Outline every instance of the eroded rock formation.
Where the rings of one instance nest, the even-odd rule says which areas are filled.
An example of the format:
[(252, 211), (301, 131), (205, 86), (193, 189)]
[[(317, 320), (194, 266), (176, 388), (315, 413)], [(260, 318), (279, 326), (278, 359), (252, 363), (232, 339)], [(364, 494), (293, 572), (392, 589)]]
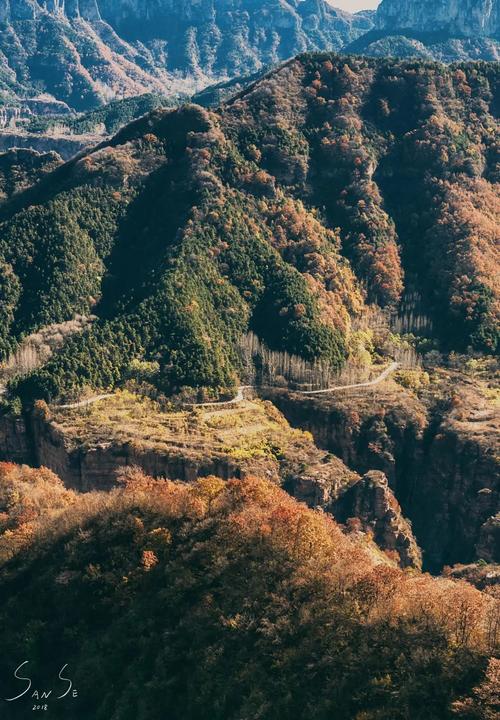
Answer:
[(374, 395), (356, 393), (332, 395), (328, 397), (306, 397), (281, 390), (266, 391), (266, 396), (275, 403), (292, 425), (309, 430), (319, 446), (336, 454), (350, 467), (363, 474), (374, 468), (385, 473), (406, 517), (410, 519), (418, 542), (424, 553), (424, 567), (435, 572), (444, 566), (470, 562), (477, 558), (499, 563), (500, 553), (498, 518), (493, 517), (498, 510), (500, 494), (500, 472), (498, 446), (500, 436), (498, 414), (493, 409), (485, 411), (481, 401), (467, 385), (460, 386), (463, 407), (428, 407), (415, 396), (399, 387), (389, 384)]
[(451, 35), (473, 37), (480, 36), (495, 37), (500, 31), (500, 0), (383, 0), (376, 14), (376, 26), (385, 30), (408, 29), (427, 32), (445, 32)]

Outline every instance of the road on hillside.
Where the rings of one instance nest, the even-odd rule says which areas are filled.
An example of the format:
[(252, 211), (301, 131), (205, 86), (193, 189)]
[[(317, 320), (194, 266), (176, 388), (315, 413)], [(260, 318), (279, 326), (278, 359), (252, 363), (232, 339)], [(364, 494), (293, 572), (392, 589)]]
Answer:
[[(397, 369), (399, 363), (393, 362), (378, 376), (372, 380), (361, 383), (339, 386), (335, 386), (327, 389), (304, 391), (293, 391), (298, 394), (307, 395), (317, 395), (353, 389), (366, 388), (375, 386), (382, 382)], [(209, 407), (221, 404), (236, 404), (244, 400), (244, 391), (250, 389), (255, 389), (255, 386), (240, 386), (235, 397), (227, 401), (191, 404), (192, 407)], [(106, 393), (70, 404), (60, 405), (56, 407), (59, 409), (75, 409), (87, 406), (99, 401), (112, 397), (113, 393)]]
[(311, 395), (334, 392), (351, 389), (371, 387), (375, 386), (384, 381), (391, 374), (396, 370), (399, 365), (397, 362), (393, 362), (389, 367), (373, 380), (360, 383), (341, 386), (337, 386), (327, 389), (307, 391), (296, 391), (303, 395)]

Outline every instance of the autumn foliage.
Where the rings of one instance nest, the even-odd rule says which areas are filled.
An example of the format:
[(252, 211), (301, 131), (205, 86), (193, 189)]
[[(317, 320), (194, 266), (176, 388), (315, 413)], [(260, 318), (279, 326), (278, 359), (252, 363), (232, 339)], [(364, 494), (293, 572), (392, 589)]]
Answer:
[[(254, 478), (224, 482), (209, 476), (189, 485), (148, 478), (137, 470), (123, 473), (119, 488), (108, 495), (75, 496), (62, 516), (58, 498), (36, 526), (31, 543), (14, 547), (0, 580), (2, 642), (1, 679), (9, 677), (6, 658), (28, 652), (49, 675), (55, 658), (63, 656), (73, 669), (81, 700), (56, 712), (54, 717), (75, 718), (199, 719), (276, 718), (360, 720), (380, 718), (442, 720), (474, 703), (478, 692), (488, 692), (487, 660), (498, 648), (498, 602), (469, 585), (396, 569), (385, 562), (369, 541), (345, 534), (328, 515), (310, 510), (267, 481)], [(45, 470), (40, 473), (41, 488), (45, 487)]]
[(443, 350), (495, 352), (499, 328), (498, 237), (498, 66), (484, 63), (450, 67), (419, 62), (319, 55), (303, 55), (266, 76), (214, 112), (190, 104), (171, 111), (159, 109), (121, 129), (111, 141), (46, 176), (42, 185), (3, 204), (0, 214), (0, 359), (12, 355), (22, 338), (46, 325), (70, 321), (76, 314), (98, 316), (92, 326), (57, 349), (50, 361), (11, 388), (26, 402), (77, 395), (83, 387), (112, 388), (124, 382), (133, 361), (159, 364), (153, 383), (162, 393), (175, 394), (186, 388), (208, 388), (214, 396), (237, 385), (241, 368), (238, 352), (240, 337), (251, 330), (272, 350), (328, 364), (335, 372), (343, 365), (352, 345), (351, 330), (370, 303), (395, 311), (406, 289), (418, 293)]

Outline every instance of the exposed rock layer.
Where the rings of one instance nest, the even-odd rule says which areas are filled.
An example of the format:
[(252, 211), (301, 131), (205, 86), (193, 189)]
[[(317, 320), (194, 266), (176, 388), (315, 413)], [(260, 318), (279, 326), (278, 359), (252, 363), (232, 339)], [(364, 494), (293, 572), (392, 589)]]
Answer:
[(460, 35), (473, 37), (480, 36), (497, 36), (500, 31), (500, 0), (383, 0), (376, 14), (376, 26), (388, 30), (405, 28), (419, 31), (434, 32), (443, 31), (451, 35)]
[(500, 496), (499, 480), (500, 476), (499, 457), (495, 450), (499, 437), (498, 428), (488, 427), (484, 435), (477, 428), (478, 420), (458, 421), (451, 412), (433, 415), (415, 398), (399, 389), (397, 394), (379, 392), (376, 397), (364, 397), (360, 394), (336, 396), (321, 400), (292, 394), (279, 390), (265, 393), (283, 413), (291, 424), (311, 431), (318, 445), (336, 454), (355, 470), (363, 474), (373, 468), (385, 473), (406, 517), (411, 519), (416, 538), (424, 553), (424, 564), (429, 570), (438, 571), (445, 565), (482, 559), (499, 563), (498, 521), (493, 518), (498, 509)]

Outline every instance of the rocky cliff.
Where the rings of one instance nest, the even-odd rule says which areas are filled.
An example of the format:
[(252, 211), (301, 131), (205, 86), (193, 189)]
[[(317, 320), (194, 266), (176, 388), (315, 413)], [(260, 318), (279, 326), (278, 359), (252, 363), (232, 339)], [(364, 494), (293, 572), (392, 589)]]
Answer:
[(383, 0), (378, 9), (375, 18), (375, 29), (350, 45), (349, 51), (376, 56), (416, 57), (447, 62), (467, 60), (498, 60), (500, 56), (500, 46), (498, 41), (500, 32), (500, 2), (496, 0)]
[(11, 413), (2, 413), (0, 416), (0, 462), (6, 461), (27, 464), (32, 462), (32, 449), (25, 420), (22, 416)]
[(325, 0), (222, 0), (182, 0), (159, 0), (153, 4), (135, 0), (100, 0), (101, 15), (128, 41), (142, 40), (147, 43), (160, 40), (166, 41), (170, 66), (181, 71), (187, 68), (206, 74), (225, 75), (239, 75), (243, 71), (254, 71), (263, 64), (272, 64), (302, 51), (331, 48), (338, 49), (372, 26), (371, 14), (350, 15), (334, 8)]
[[(178, 425), (165, 432), (165, 427), (179, 422), (179, 413), (150, 417), (145, 425), (144, 419), (124, 433), (123, 417), (118, 425), (115, 421), (120, 395), (95, 407), (76, 409), (69, 413), (39, 404), (33, 413), (24, 435), (31, 437), (34, 456), (16, 454), (16, 460), (50, 468), (62, 479), (66, 487), (81, 492), (111, 489), (126, 467), (136, 467), (153, 476), (190, 482), (200, 477), (213, 475), (225, 480), (261, 475), (282, 486), (294, 497), (311, 507), (329, 512), (352, 530), (364, 532), (401, 567), (421, 567), (421, 555), (411, 529), (383, 473), (374, 471), (362, 477), (348, 468), (339, 458), (317, 447), (309, 434), (291, 429), (282, 416), (268, 403), (248, 400), (239, 406), (216, 405), (192, 412)], [(0, 425), (0, 460), (9, 458), (13, 442), (19, 439), (22, 427), (15, 428), (11, 419), (9, 427)], [(102, 423), (98, 440), (94, 435), (94, 422), (97, 418)], [(106, 416), (106, 402), (111, 403), (112, 413)], [(135, 409), (140, 417), (142, 405), (136, 401)], [(82, 433), (76, 429), (83, 420)], [(186, 434), (182, 422), (189, 425)]]
[(376, 16), (376, 27), (387, 30), (409, 29), (421, 32), (444, 32), (450, 35), (472, 37), (482, 36), (495, 37), (500, 33), (500, 0), (383, 0), (378, 9)]
[(385, 551), (394, 554), (402, 567), (421, 567), (421, 553), (412, 532), (411, 524), (403, 517), (401, 508), (389, 486), (386, 476), (381, 471), (370, 471), (339, 497), (331, 510), (338, 521), (345, 523), (349, 521), (355, 526), (358, 522), (363, 531), (371, 533), (377, 545)]
[[(494, 517), (498, 510), (500, 494), (500, 475), (499, 456), (500, 429), (498, 412), (485, 410), (484, 406), (467, 386), (461, 386), (459, 391), (463, 399), (459, 407), (428, 407), (412, 394), (389, 384), (372, 396), (353, 392), (322, 398), (306, 397), (280, 390), (266, 391), (266, 396), (272, 399), (292, 425), (311, 431), (319, 446), (336, 454), (350, 467), (362, 474), (374, 469), (385, 473), (406, 517), (411, 520), (417, 541), (424, 552), (424, 565), (429, 570), (438, 571), (445, 565), (470, 562), (477, 558), (499, 563), (498, 522)], [(352, 495), (349, 506), (357, 507), (359, 499)]]

